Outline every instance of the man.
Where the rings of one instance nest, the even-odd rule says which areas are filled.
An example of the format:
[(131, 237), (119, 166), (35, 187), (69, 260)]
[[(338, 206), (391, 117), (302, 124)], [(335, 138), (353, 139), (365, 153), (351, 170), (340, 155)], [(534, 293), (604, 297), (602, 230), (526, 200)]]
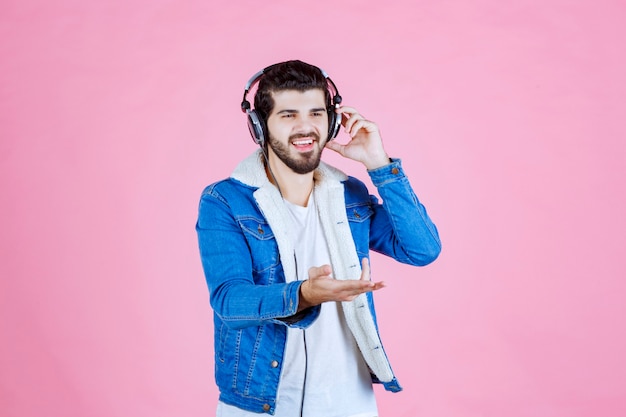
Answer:
[[(216, 382), (221, 392), (217, 416), (242, 417), (267, 413), (282, 417), (312, 416), (373, 417), (378, 414), (371, 381), (382, 383), (388, 391), (401, 391), (378, 336), (372, 293), (384, 287), (384, 283), (370, 281), (369, 248), (407, 264), (425, 265), (433, 261), (441, 251), (438, 232), (412, 190), (398, 159), (390, 159), (385, 151), (377, 125), (361, 116), (353, 107), (340, 106), (341, 98), (332, 80), (317, 67), (296, 60), (272, 65), (254, 76), (246, 86), (242, 108), (248, 115), (251, 134), (261, 148), (238, 165), (231, 177), (206, 187), (201, 198), (197, 227), (200, 250), (214, 315)], [(380, 204), (361, 182), (320, 161), (324, 147), (364, 165), (385, 204)], [(345, 145), (332, 140), (342, 125), (350, 138)], [(252, 110), (245, 96), (255, 83), (259, 82)]]

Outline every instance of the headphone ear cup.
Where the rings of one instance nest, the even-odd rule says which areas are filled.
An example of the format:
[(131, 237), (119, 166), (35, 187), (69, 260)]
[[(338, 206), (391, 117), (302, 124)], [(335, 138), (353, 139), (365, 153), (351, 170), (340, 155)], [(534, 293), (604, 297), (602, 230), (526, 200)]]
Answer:
[(340, 130), (341, 124), (341, 115), (339, 115), (335, 112), (335, 108), (331, 107), (328, 111), (329, 117), (329, 128), (328, 141), (334, 139), (338, 134)]
[(253, 111), (248, 111), (248, 127), (253, 140), (257, 145), (263, 146), (265, 142), (265, 130), (264, 125), (255, 110), (251, 110)]

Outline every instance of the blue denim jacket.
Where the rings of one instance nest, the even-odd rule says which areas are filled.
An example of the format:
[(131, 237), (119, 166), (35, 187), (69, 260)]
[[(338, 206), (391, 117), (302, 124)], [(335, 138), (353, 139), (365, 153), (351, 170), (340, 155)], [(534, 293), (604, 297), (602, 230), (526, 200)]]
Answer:
[[(258, 152), (240, 165), (232, 177), (208, 186), (202, 194), (197, 225), (200, 253), (214, 313), (215, 375), (221, 401), (254, 412), (273, 414), (281, 371), (287, 331), (287, 327), (308, 328), (320, 314), (320, 306), (297, 312), (301, 281), (294, 280), (289, 253), (280, 226), (280, 197), (276, 189), (268, 182)], [(369, 256), (370, 249), (392, 257), (402, 263), (420, 266), (433, 262), (440, 253), (441, 246), (437, 230), (414, 193), (402, 169), (400, 160), (392, 160), (391, 164), (368, 172), (384, 204), (371, 195), (362, 182), (322, 163), (316, 174), (316, 183), (329, 184), (338, 189), (340, 194), (329, 193), (330, 205), (341, 204), (342, 216), (347, 217), (349, 239), (338, 246), (355, 248), (357, 260)], [(394, 392), (402, 390), (388, 364), (381, 344), (369, 348), (384, 358), (381, 374), (388, 368), (389, 375), (381, 378), (372, 371), (373, 382), (383, 382), (386, 389)], [(358, 309), (370, 315), (377, 341), (379, 339), (372, 293), (366, 293), (361, 300), (369, 309)], [(359, 346), (367, 361), (367, 348)], [(379, 369), (373, 358), (369, 368)], [(358, 279), (359, 268), (350, 279)], [(333, 263), (333, 271), (343, 270)], [(333, 220), (326, 223), (333, 227)]]

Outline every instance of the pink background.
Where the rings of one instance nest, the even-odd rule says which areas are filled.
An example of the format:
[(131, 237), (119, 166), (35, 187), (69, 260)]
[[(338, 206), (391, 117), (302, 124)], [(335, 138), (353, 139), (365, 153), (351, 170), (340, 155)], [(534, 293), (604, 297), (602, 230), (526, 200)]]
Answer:
[[(626, 415), (626, 226), (625, 170), (626, 162), (626, 7), (623, 1), (517, 0), (343, 2), (162, 0), (68, 1), (5, 0), (0, 3), (0, 411), (2, 417), (62, 416), (67, 417), (212, 416), (218, 395), (213, 381), (211, 315), (194, 232), (199, 194), (205, 185), (228, 175), (236, 163), (255, 149), (238, 106), (245, 82), (258, 69), (281, 60), (298, 58), (326, 68), (348, 103), (379, 124), (390, 155), (402, 157), (411, 181), (440, 229), (445, 249), (436, 264), (418, 270), (374, 256), (372, 273), (389, 284), (377, 299), (383, 337), (405, 392), (395, 395), (377, 389), (381, 416), (480, 417)], [(364, 179), (361, 167), (327, 154), (327, 160)]]

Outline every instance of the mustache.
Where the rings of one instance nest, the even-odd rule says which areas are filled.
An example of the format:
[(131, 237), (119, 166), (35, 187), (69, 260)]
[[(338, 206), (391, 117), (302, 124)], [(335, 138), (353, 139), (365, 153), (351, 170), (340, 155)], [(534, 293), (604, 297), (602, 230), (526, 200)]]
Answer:
[(312, 132), (298, 133), (289, 136), (289, 140), (292, 141), (297, 139), (304, 138), (312, 137), (316, 139), (318, 141), (320, 141), (320, 136), (317, 132), (311, 131)]

